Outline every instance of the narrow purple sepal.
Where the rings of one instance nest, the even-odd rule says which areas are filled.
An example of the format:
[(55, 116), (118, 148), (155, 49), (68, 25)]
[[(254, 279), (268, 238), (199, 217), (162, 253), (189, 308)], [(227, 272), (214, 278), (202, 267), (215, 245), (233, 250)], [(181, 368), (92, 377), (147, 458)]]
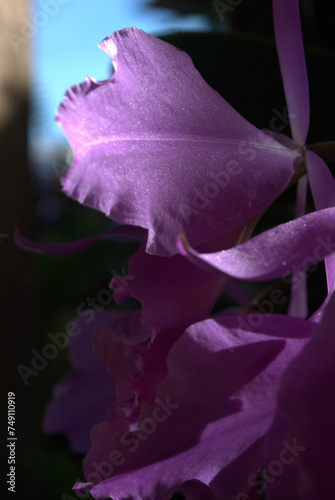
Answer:
[(275, 35), (276, 42), (284, 88), (293, 138), (296, 144), (301, 146), (305, 144), (309, 126), (310, 115), (308, 79), (305, 58), (301, 28), (299, 6), (299, 0), (273, 0), (273, 12)]

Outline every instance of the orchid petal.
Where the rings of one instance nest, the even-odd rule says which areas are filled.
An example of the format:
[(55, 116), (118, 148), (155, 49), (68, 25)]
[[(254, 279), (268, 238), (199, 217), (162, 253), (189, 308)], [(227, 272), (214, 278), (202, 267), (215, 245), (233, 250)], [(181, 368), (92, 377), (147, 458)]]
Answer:
[[(89, 434), (92, 426), (102, 421), (108, 414), (117, 394), (118, 402), (118, 407), (122, 406), (120, 402), (120, 393), (126, 389), (124, 380), (127, 374), (139, 372), (136, 366), (137, 354), (131, 355), (131, 347), (148, 340), (148, 333), (141, 326), (139, 318), (139, 311), (125, 312), (98, 312), (89, 309), (82, 312), (72, 323), (69, 335), (70, 360), (72, 369), (55, 387), (53, 401), (48, 405), (44, 418), (44, 432), (49, 433), (61, 433), (67, 436), (74, 451), (85, 452), (90, 448)], [(54, 342), (67, 343), (65, 334), (56, 334)]]
[[(70, 360), (72, 365), (72, 371), (67, 374), (55, 386), (53, 394), (53, 400), (47, 407), (43, 422), (44, 432), (48, 434), (55, 433), (65, 434), (68, 438), (72, 449), (77, 452), (86, 452), (90, 447), (89, 432), (92, 426), (100, 421), (105, 417), (110, 406), (115, 399), (114, 383), (102, 362), (92, 354), (92, 338), (95, 328), (110, 322), (111, 318), (110, 313), (87, 310), (73, 321), (69, 335)], [(65, 333), (55, 335), (54, 343), (67, 344), (67, 339)]]
[(301, 318), (308, 318), (308, 300), (307, 289), (306, 274), (303, 270), (299, 273), (294, 273), (292, 281), (293, 285), (291, 289), (291, 294), (288, 312), (289, 315)]
[(189, 481), (182, 485), (178, 488), (178, 492), (182, 493), (186, 500), (203, 500), (204, 498), (207, 500), (220, 500), (220, 498), (213, 494), (209, 488), (201, 482), (197, 481)]
[(300, 152), (284, 146), (268, 135), (258, 130), (237, 113), (220, 95), (207, 85), (193, 65), (188, 55), (176, 48), (136, 28), (128, 28), (112, 34), (99, 45), (113, 60), (115, 71), (109, 80), (100, 83), (90, 79), (69, 89), (57, 115), (57, 119), (75, 150), (75, 162), (63, 178), (63, 188), (66, 194), (91, 207), (101, 211), (118, 222), (147, 228), (149, 232), (146, 251), (153, 254), (172, 255), (176, 253), (174, 242), (179, 233), (184, 233), (194, 247), (216, 237), (227, 233), (267, 207), (280, 193), (293, 175)]
[[(93, 447), (84, 461), (84, 468), (91, 494), (98, 499), (107, 498), (137, 500), (148, 498), (167, 500), (180, 485), (191, 480), (197, 480), (209, 486), (213, 492), (221, 498), (223, 490), (227, 497), (249, 490), (248, 477), (257, 467), (261, 467), (264, 454), (263, 437), (271, 425), (276, 406), (275, 397), (281, 374), (291, 359), (299, 353), (315, 329), (314, 324), (304, 320), (277, 315), (272, 317), (266, 317), (255, 333), (240, 324), (240, 317), (222, 317), (192, 325), (173, 346), (168, 357), (168, 377), (160, 384), (154, 404), (142, 404), (140, 427), (136, 431), (109, 436), (104, 427), (97, 426), (93, 438)], [(119, 461), (112, 470), (109, 464), (110, 478), (102, 474), (102, 470), (107, 470), (109, 461), (118, 455)], [(102, 443), (104, 437), (109, 442), (101, 453), (100, 445), (95, 446), (94, 441)], [(82, 490), (86, 485), (76, 484), (75, 489)], [(101, 481), (97, 483), (98, 471)]]
[[(335, 207), (335, 181), (328, 167), (322, 159), (312, 151), (306, 151), (306, 161), (310, 184), (313, 197), (316, 209), (319, 210), (330, 207)], [(334, 289), (335, 281), (335, 253), (325, 258), (326, 273), (327, 277), (328, 293), (329, 293)]]
[(325, 310), (322, 321), (316, 330), (311, 340), (284, 373), (278, 397), (278, 410), (277, 415), (269, 435), (269, 450), (266, 468), (269, 463), (285, 455), (285, 464), (282, 473), (273, 481), (267, 485), (267, 499), (272, 500), (314, 500), (318, 498), (330, 498), (334, 489), (333, 475), (335, 468), (335, 457), (334, 453), (335, 441), (334, 421), (335, 417), (335, 338), (334, 334), (335, 314), (335, 294), (333, 293)]
[(251, 298), (247, 291), (243, 288), (237, 280), (231, 279), (227, 282), (227, 283), (224, 290), (225, 294), (227, 295), (240, 305), (248, 308), (253, 306), (253, 303)]
[(314, 212), (271, 229), (260, 234), (248, 241), (231, 249), (210, 254), (200, 254), (190, 247), (184, 239), (179, 239), (177, 245), (180, 252), (190, 260), (204, 268), (216, 270), (239, 279), (261, 281), (286, 278), (298, 270), (301, 271), (315, 264), (335, 251), (335, 244), (331, 239), (335, 234), (335, 207)]
[[(293, 283), (297, 283), (297, 285), (291, 287), (291, 291), (290, 302), (288, 310), (288, 314), (296, 317), (305, 318), (308, 316), (308, 303), (307, 290), (306, 275), (304, 271), (303, 271), (296, 274), (293, 278)], [(306, 211), (307, 192), (308, 184), (308, 178), (306, 174), (298, 181), (297, 186), (296, 207), (295, 216), (298, 218), (305, 215)]]
[(316, 209), (319, 210), (335, 206), (335, 180), (328, 167), (324, 161), (315, 153), (310, 150), (306, 150), (306, 163), (310, 185)]
[(138, 412), (133, 413), (137, 408), (142, 395), (141, 382), (143, 378), (143, 362), (141, 359), (141, 346), (144, 345), (143, 350), (145, 353), (145, 347), (150, 337), (150, 333), (142, 327), (140, 320), (140, 311), (129, 311), (121, 313), (114, 314), (109, 324), (103, 325), (95, 330), (93, 338), (93, 348), (95, 355), (99, 357), (104, 363), (115, 384), (117, 397), (116, 407), (122, 410), (128, 419), (132, 413), (132, 420), (136, 419)]
[(182, 331), (191, 324), (206, 318), (210, 313), (217, 300), (224, 288), (228, 278), (221, 275), (215, 275), (210, 271), (196, 268), (179, 254), (168, 258), (146, 254), (144, 244), (130, 260), (128, 270), (129, 275), (121, 278), (117, 276), (113, 276), (110, 287), (114, 289), (114, 300), (118, 303), (129, 298), (136, 298), (142, 304), (142, 322), (145, 327), (151, 329), (153, 337), (162, 332), (177, 328)]
[(275, 35), (276, 43), (280, 65), (283, 82), (293, 138), (296, 144), (301, 146), (305, 144), (309, 126), (310, 115), (309, 106), (309, 93), (307, 71), (301, 29), (299, 6), (299, 0), (273, 0), (273, 11)]

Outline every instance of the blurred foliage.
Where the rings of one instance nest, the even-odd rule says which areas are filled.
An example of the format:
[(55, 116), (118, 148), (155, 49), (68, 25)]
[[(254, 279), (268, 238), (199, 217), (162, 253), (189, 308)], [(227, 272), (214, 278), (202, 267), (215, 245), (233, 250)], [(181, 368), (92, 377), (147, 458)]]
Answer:
[[(264, 35), (273, 35), (272, 7), (272, 0), (151, 0), (151, 7), (162, 9), (162, 8), (171, 10), (181, 15), (185, 15), (200, 14), (206, 16), (211, 22), (213, 30), (224, 30), (228, 28), (249, 33)], [(331, 48), (335, 48), (335, 32), (334, 28), (335, 4), (333, 0), (303, 0), (300, 3), (304, 42)]]
[(150, 8), (160, 8), (169, 9), (174, 11), (181, 15), (199, 14), (208, 16), (209, 17), (215, 17), (215, 11), (211, 2), (207, 0), (152, 0), (150, 3)]
[[(271, 122), (277, 127), (283, 125), (281, 133), (291, 135), (287, 121), (281, 122), (280, 116), (284, 114), (285, 100), (276, 50), (274, 42), (271, 38), (241, 33), (182, 33), (161, 37), (166, 41), (182, 49), (190, 55), (196, 67), (208, 84), (216, 90), (244, 117), (259, 128), (271, 129)], [(331, 98), (335, 84), (335, 52), (312, 46), (306, 46), (306, 56), (310, 90), (311, 112), (311, 125), (307, 143), (320, 141), (331, 140), (335, 137), (335, 126), (333, 118), (335, 109), (335, 100)]]

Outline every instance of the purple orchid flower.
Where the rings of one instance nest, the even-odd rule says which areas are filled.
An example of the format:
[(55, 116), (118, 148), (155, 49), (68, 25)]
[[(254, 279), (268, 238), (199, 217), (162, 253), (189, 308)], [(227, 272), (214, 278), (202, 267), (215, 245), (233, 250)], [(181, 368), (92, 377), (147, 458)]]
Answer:
[(90, 429), (105, 418), (111, 406), (117, 401), (120, 407), (129, 405), (129, 391), (136, 391), (129, 384), (128, 377), (134, 378), (140, 371), (136, 364), (138, 355), (130, 353), (131, 347), (148, 339), (150, 334), (141, 326), (138, 311), (125, 313), (103, 312), (87, 309), (73, 321), (75, 335), (71, 336), (69, 340), (70, 361), (73, 369), (61, 379), (55, 387), (52, 402), (48, 405), (44, 417), (44, 430), (47, 434), (58, 433), (64, 434), (68, 438), (71, 448), (76, 452), (87, 452), (90, 448), (90, 441), (89, 437)]
[[(70, 361), (73, 369), (54, 387), (52, 402), (47, 407), (44, 418), (44, 430), (47, 434), (56, 433), (64, 434), (69, 440), (71, 448), (77, 452), (85, 452), (90, 448), (89, 432), (92, 426), (100, 420), (104, 419), (110, 406), (115, 399), (115, 384), (107, 372), (104, 365), (92, 352), (92, 338), (95, 328), (110, 322), (110, 313), (87, 310), (84, 315), (74, 320), (74, 334), (69, 340)], [(100, 387), (98, 392), (95, 388)]]
[[(334, 249), (330, 240), (335, 230), (334, 183), (322, 159), (304, 147), (309, 123), (308, 92), (297, 1), (274, 1), (275, 30), (293, 137), (288, 147), (255, 129), (204, 83), (185, 54), (135, 29), (124, 30), (107, 38), (101, 46), (115, 61), (115, 73), (109, 81), (97, 83), (91, 80), (69, 90), (57, 116), (76, 151), (76, 160), (64, 179), (64, 192), (122, 223), (141, 226), (149, 231), (147, 242), (132, 259), (129, 272), (135, 279), (126, 283), (114, 277), (112, 282), (118, 302), (133, 296), (142, 302), (142, 326), (138, 315), (122, 315), (122, 328), (114, 330), (117, 319), (99, 326), (94, 335), (94, 350), (111, 375), (116, 392), (103, 421), (91, 430), (92, 446), (84, 461), (85, 482), (74, 485), (77, 492), (90, 492), (96, 498), (169, 500), (174, 491), (183, 491), (188, 500), (199, 498), (249, 500), (248, 490), (257, 483), (260, 467), (271, 473), (278, 456), (285, 472), (279, 480), (265, 482), (270, 500), (279, 500), (283, 490), (287, 499), (317, 499), (317, 485), (322, 479), (322, 467), (316, 462), (323, 448), (330, 452), (334, 439), (331, 425), (334, 408), (328, 404), (328, 391), (320, 390), (311, 377), (310, 364), (314, 367), (317, 381), (324, 388), (333, 383), (334, 375), (331, 365), (334, 343), (330, 334), (334, 320)], [(257, 281), (290, 276), (293, 265), (306, 269), (312, 256), (316, 263), (325, 257), (329, 295), (321, 310), (309, 320), (280, 315), (220, 315), (204, 320), (230, 276)], [(235, 247), (247, 222), (259, 213), (286, 187), (298, 163), (305, 158), (317, 212), (301, 216)], [(201, 189), (208, 180), (221, 180), (229, 173), (229, 196), (217, 195), (206, 205)], [(196, 250), (180, 239), (177, 248), (203, 269), (192, 272), (192, 265), (174, 252), (177, 233), (184, 233)], [(324, 429), (312, 401), (316, 400), (324, 411), (332, 410)], [(244, 155), (248, 147), (256, 152), (257, 166)], [(298, 206), (303, 207), (304, 189), (299, 189)], [(327, 496), (331, 490), (328, 479), (321, 490)], [(143, 325), (151, 330), (143, 337)], [(294, 394), (302, 390), (297, 404)], [(72, 429), (64, 429), (73, 440)], [(89, 120), (94, 109), (96, 121)], [(325, 363), (318, 365), (318, 355)], [(316, 433), (316, 443), (309, 439)], [(204, 161), (210, 170), (201, 168)], [(304, 409), (309, 419), (304, 422)]]
[(277, 412), (267, 439), (267, 454), (265, 468), (280, 455), (282, 442), (295, 440), (299, 447), (290, 466), (283, 467), (282, 473), (276, 479), (267, 485), (269, 500), (279, 500), (283, 498), (290, 500), (313, 500), (319, 498), (331, 498), (333, 491), (333, 483), (332, 474), (335, 464), (333, 449), (335, 444), (334, 420), (335, 412), (335, 374), (334, 367), (335, 345), (334, 339), (335, 327), (335, 294), (331, 293), (321, 322), (310, 341), (287, 369), (283, 376), (278, 395)]
[[(333, 373), (320, 367), (317, 356), (323, 351), (322, 358), (326, 364), (331, 363), (333, 350), (334, 294), (320, 323), (282, 315), (251, 315), (218, 316), (193, 325), (186, 330), (169, 349), (168, 355), (154, 343), (144, 357), (145, 343), (133, 348), (141, 330), (138, 312), (117, 314), (106, 313), (94, 335), (94, 351), (107, 367), (102, 379), (103, 385), (81, 385), (86, 392), (85, 401), (92, 402), (92, 396), (116, 387), (117, 399), (108, 398), (109, 409), (103, 422), (91, 429), (92, 446), (84, 461), (84, 470), (87, 481), (75, 485), (78, 494), (86, 494), (89, 490), (96, 499), (112, 498), (119, 500), (123, 498), (169, 500), (174, 491), (184, 491), (187, 499), (194, 499), (201, 491), (210, 498), (247, 500), (249, 488), (255, 484), (262, 491), (277, 479), (274, 461), (287, 466), (295, 463), (293, 471), (298, 472), (299, 451), (307, 449), (306, 444), (310, 445), (309, 454), (300, 456), (305, 469), (315, 458), (315, 449), (331, 436), (332, 417), (318, 444), (310, 440), (309, 434), (313, 427), (321, 423), (318, 409), (314, 405), (314, 397), (327, 409), (327, 391), (320, 391), (319, 386), (314, 384), (316, 393), (310, 390), (310, 359), (312, 355), (317, 380), (325, 376), (330, 384)], [(299, 404), (308, 402), (311, 418), (305, 426), (298, 424), (305, 414), (302, 408), (297, 412), (296, 395), (292, 380), (298, 388), (301, 378), (305, 388)], [(268, 468), (267, 483), (257, 482), (257, 474), (265, 462)], [(316, 498), (312, 496), (294, 496), (296, 489), (290, 490), (290, 482), (283, 491), (287, 492), (287, 498)], [(69, 382), (74, 390), (77, 386), (74, 382), (80, 372), (78, 363)], [(66, 396), (74, 394), (72, 389), (52, 405), (66, 405)], [(69, 438), (75, 437), (76, 428), (73, 424), (68, 430)], [(319, 479), (323, 469), (318, 467), (312, 474)], [(47, 415), (47, 422), (51, 412), (60, 417), (59, 410), (53, 407)], [(140, 410), (134, 416), (134, 397)], [(85, 370), (93, 364), (85, 357)], [(165, 361), (167, 355), (167, 371), (163, 374)], [(149, 337), (142, 331), (142, 340)], [(107, 370), (112, 378), (107, 382)], [(146, 377), (140, 376), (146, 368)], [(290, 424), (283, 425), (283, 418)], [(279, 391), (279, 404), (276, 399)]]
[[(287, 316), (262, 317), (262, 322), (252, 327), (254, 316), (219, 316), (193, 325), (187, 329), (170, 350), (167, 361), (168, 373), (155, 392), (154, 398), (142, 403), (137, 426), (130, 422), (126, 423), (124, 414), (117, 414), (115, 405), (111, 408), (108, 418), (91, 432), (92, 447), (84, 461), (84, 471), (88, 482), (75, 485), (78, 492), (89, 491), (96, 499), (111, 498), (118, 500), (123, 498), (168, 500), (181, 485), (196, 480), (208, 486), (212, 492), (220, 498), (232, 498), (252, 486), (248, 478), (262, 466), (266, 452), (267, 434), (272, 424), (276, 410), (276, 399), (281, 377), (288, 365), (302, 350), (317, 328), (316, 323)], [(152, 364), (151, 377), (147, 377), (146, 383), (151, 383), (161, 366), (159, 355), (156, 350), (156, 367)]]
[(212, 269), (239, 279), (254, 281), (262, 281), (287, 278), (293, 274), (292, 270), (298, 266), (302, 272), (308, 267), (316, 264), (335, 251), (335, 207), (316, 211), (264, 232), (244, 243), (228, 250), (206, 254), (200, 254), (191, 248), (183, 238), (179, 240), (178, 245), (180, 252), (193, 262), (208, 270)]
[(163, 41), (133, 27), (112, 34), (99, 45), (112, 58), (115, 72), (109, 80), (98, 82), (91, 78), (67, 91), (66, 96), (58, 111), (57, 119), (75, 150), (75, 161), (63, 178), (63, 189), (66, 194), (91, 207), (101, 211), (119, 223), (139, 226), (148, 229), (147, 252), (158, 255), (173, 255), (177, 253), (175, 242), (179, 233), (185, 234), (194, 247), (223, 236), (244, 225), (250, 218), (263, 211), (286, 187), (302, 159), (301, 150), (292, 142), (287, 146), (254, 127), (243, 118), (216, 92), (206, 84), (194, 67), (188, 55)]
[[(280, 278), (284, 275), (288, 276), (290, 266), (296, 266), (295, 261), (305, 262), (305, 268), (318, 262), (321, 258), (316, 257), (321, 241), (323, 244), (329, 294), (333, 290), (335, 281), (335, 245), (332, 239), (334, 221), (330, 222), (335, 204), (335, 181), (325, 162), (311, 150), (306, 150), (305, 143), (309, 126), (309, 95), (308, 82), (300, 22), (299, 0), (273, 0), (273, 10), (276, 42), (294, 143), (300, 150), (305, 163), (312, 194), (317, 212), (305, 216), (305, 209), (307, 189), (306, 175), (298, 181), (297, 202), (297, 220), (281, 225), (246, 243), (227, 251), (201, 254), (190, 248), (185, 238), (179, 239), (177, 243), (180, 252), (194, 262), (214, 268), (228, 275), (248, 280), (266, 280)], [(307, 297), (305, 289), (305, 280), (300, 279), (300, 286), (292, 290), (290, 313), (302, 317), (307, 316)], [(276, 271), (271, 275), (270, 268), (274, 264)], [(330, 223), (329, 228), (323, 234), (323, 228)], [(304, 271), (303, 264), (300, 271)]]
[[(130, 298), (136, 298), (142, 305), (142, 324), (152, 332), (152, 341), (158, 335), (169, 336), (171, 331), (179, 330), (180, 334), (191, 324), (208, 317), (217, 300), (227, 285), (228, 277), (221, 274), (216, 274), (211, 271), (199, 269), (180, 255), (165, 257), (150, 255), (145, 251), (145, 243), (130, 260), (128, 268), (129, 280), (125, 280), (117, 276), (113, 276), (110, 287), (114, 289), (113, 299), (118, 303)], [(223, 242), (230, 247), (235, 244), (236, 233), (240, 233), (238, 228), (237, 232), (231, 233), (230, 243), (226, 235)]]

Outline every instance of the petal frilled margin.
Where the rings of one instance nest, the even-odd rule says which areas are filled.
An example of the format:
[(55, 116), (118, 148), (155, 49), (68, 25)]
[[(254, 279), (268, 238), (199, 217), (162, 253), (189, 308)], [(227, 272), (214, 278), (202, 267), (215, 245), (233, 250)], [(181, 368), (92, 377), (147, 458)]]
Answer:
[(310, 113), (309, 108), (309, 91), (307, 74), (301, 28), (299, 6), (299, 0), (273, 0), (273, 11), (275, 35), (277, 49), (285, 93), (293, 139), (297, 145), (304, 145), (306, 140), (309, 126)]
[(335, 294), (333, 293), (325, 310), (322, 320), (311, 340), (296, 359), (289, 366), (282, 379), (278, 397), (278, 411), (269, 435), (268, 444), (269, 445), (267, 462), (264, 469), (271, 479), (267, 482), (267, 499), (272, 500), (311, 500), (333, 498), (334, 493), (335, 447), (335, 366), (334, 362), (335, 354)]
[[(301, 319), (275, 315), (271, 317), (263, 316), (263, 320), (254, 331), (248, 327), (247, 318), (242, 316), (222, 317), (198, 323), (187, 329), (171, 350), (168, 357), (168, 376), (160, 385), (155, 403), (142, 405), (140, 426), (137, 431), (111, 435), (106, 434), (104, 425), (96, 426), (92, 449), (84, 460), (84, 469), (88, 483), (86, 487), (96, 499), (112, 498), (116, 500), (142, 500), (146, 499), (169, 500), (176, 489), (186, 481), (197, 480), (207, 485), (221, 498), (235, 498), (237, 494), (249, 490), (248, 477), (261, 467), (264, 456), (263, 437), (271, 425), (276, 407), (275, 398), (281, 375), (290, 361), (299, 353), (314, 331), (315, 324)], [(97, 453), (102, 441), (105, 443), (103, 455)], [(84, 483), (75, 484), (76, 491), (85, 489)]]
[(258, 130), (237, 113), (226, 101), (203, 80), (186, 53), (136, 28), (128, 28), (112, 34), (99, 45), (112, 58), (115, 71), (109, 80), (98, 82), (90, 78), (68, 90), (56, 117), (75, 150), (75, 161), (63, 178), (63, 191), (78, 201), (98, 210), (120, 223), (142, 226), (149, 230), (147, 252), (159, 255), (172, 255), (176, 253), (175, 243), (178, 233), (184, 233), (194, 247), (226, 233), (266, 208), (286, 186), (294, 172), (298, 151), (284, 146), (268, 135)]
[(264, 232), (244, 243), (228, 250), (209, 254), (200, 254), (190, 247), (183, 236), (178, 239), (177, 244), (179, 252), (195, 263), (207, 269), (211, 268), (241, 280), (266, 281), (276, 279), (285, 279), (294, 273), (315, 265), (325, 257), (335, 251), (335, 207), (313, 212)]

